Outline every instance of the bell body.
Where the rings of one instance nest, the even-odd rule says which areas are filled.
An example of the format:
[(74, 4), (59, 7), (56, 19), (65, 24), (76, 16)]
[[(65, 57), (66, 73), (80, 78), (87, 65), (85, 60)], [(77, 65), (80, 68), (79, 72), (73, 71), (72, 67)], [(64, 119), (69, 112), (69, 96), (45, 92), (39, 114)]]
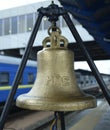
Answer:
[(38, 52), (37, 57), (37, 71), (38, 69), (37, 73), (36, 80), (33, 87), (30, 91), (29, 93), (21, 95), (18, 97), (16, 103), (18, 107), (35, 110), (43, 110), (62, 111), (69, 111), (80, 110), (95, 107), (96, 105), (96, 101), (94, 97), (83, 93), (78, 86), (76, 82), (74, 71), (74, 67), (73, 63), (74, 57), (74, 53), (68, 49), (59, 47), (60, 48), (45, 48), (42, 50)]

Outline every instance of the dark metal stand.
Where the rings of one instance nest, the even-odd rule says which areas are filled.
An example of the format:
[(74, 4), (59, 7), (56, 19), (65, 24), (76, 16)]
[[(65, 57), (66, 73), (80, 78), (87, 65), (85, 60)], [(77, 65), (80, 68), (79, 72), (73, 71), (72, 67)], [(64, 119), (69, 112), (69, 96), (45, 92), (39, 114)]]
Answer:
[[(69, 16), (67, 12), (61, 7), (59, 7), (53, 3), (51, 5), (46, 8), (43, 8), (43, 7), (38, 10), (39, 13), (38, 18), (36, 22), (31, 35), (26, 49), (20, 65), (19, 67), (13, 83), (12, 88), (9, 95), (5, 105), (3, 111), (1, 115), (0, 122), (0, 130), (3, 130), (4, 125), (8, 115), (11, 106), (12, 100), (13, 102), (14, 96), (15, 94), (21, 77), (25, 66), (30, 52), (32, 48), (35, 38), (37, 33), (43, 16), (47, 16), (49, 21), (53, 23), (57, 23), (55, 22), (58, 21), (58, 17), (62, 15), (65, 20), (72, 33), (75, 38), (85, 57), (94, 75), (102, 90), (105, 97), (109, 104), (110, 104), (110, 95), (106, 85), (101, 76), (98, 70), (89, 54), (85, 46), (84, 45), (82, 40), (76, 29)], [(60, 113), (61, 119), (61, 124), (62, 130), (65, 130), (65, 127), (64, 116), (62, 112)]]
[(0, 122), (0, 130), (3, 130), (4, 125), (6, 121), (7, 117), (11, 107), (13, 99), (14, 99), (14, 96), (18, 87), (19, 82), (21, 77), (27, 61), (28, 59), (29, 54), (32, 48), (34, 41), (40, 25), (43, 15), (41, 14), (40, 13), (36, 22), (33, 30), (31, 35), (26, 49), (25, 48), (25, 52), (20, 65), (17, 72), (13, 83), (12, 88), (10, 92), (7, 100), (4, 107), (3, 111), (1, 115)]
[(64, 112), (58, 112), (60, 118), (61, 126), (61, 130), (66, 130), (65, 125)]
[[(52, 127), (53, 128), (52, 130), (55, 129), (55, 130), (59, 130), (60, 129), (60, 130), (65, 130), (65, 119), (64, 119), (64, 112), (61, 112), (61, 111), (56, 111), (54, 112), (55, 120), (57, 121), (54, 124), (56, 126), (54, 128)], [(60, 128), (59, 128), (58, 121), (60, 121)], [(61, 129), (60, 128), (61, 128)]]
[(68, 14), (69, 13), (65, 13), (63, 16), (63, 17), (65, 20), (68, 26), (77, 42), (78, 45), (82, 51), (88, 63), (88, 64), (90, 67), (99, 85), (109, 105), (110, 105), (110, 94), (106, 85), (104, 81), (97, 68), (91, 57), (88, 52), (84, 44), (83, 43), (83, 42), (81, 38), (74, 25)]

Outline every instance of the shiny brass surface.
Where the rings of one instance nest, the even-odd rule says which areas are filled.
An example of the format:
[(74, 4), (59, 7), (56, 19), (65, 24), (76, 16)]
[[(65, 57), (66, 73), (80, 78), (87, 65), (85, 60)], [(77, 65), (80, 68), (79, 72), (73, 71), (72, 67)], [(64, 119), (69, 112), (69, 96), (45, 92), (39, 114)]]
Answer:
[[(43, 46), (44, 46), (43, 50), (39, 51), (37, 55), (38, 63), (37, 69), (38, 68), (36, 80), (33, 87), (30, 91), (30, 92), (19, 96), (17, 99), (16, 104), (19, 108), (20, 107), (33, 110), (43, 110), (62, 111), (67, 111), (80, 110), (90, 108), (92, 108), (96, 106), (96, 101), (94, 97), (83, 93), (79, 88), (76, 82), (74, 71), (74, 67), (73, 63), (74, 59), (74, 55), (73, 52), (67, 49), (68, 42), (67, 39), (60, 35), (60, 30), (54, 31), (50, 33), (51, 28), (49, 31), (50, 37), (45, 38), (43, 42)], [(47, 42), (51, 42), (50, 47), (47, 47)], [(62, 48), (60, 45), (62, 41), (64, 45)]]

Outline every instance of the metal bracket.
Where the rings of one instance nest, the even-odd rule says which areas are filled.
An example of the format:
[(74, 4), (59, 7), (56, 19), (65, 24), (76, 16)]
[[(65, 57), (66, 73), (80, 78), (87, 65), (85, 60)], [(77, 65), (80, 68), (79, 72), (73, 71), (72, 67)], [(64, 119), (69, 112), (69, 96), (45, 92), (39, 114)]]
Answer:
[(60, 7), (57, 5), (53, 3), (51, 4), (46, 8), (40, 7), (42, 8), (38, 9), (38, 12), (42, 14), (44, 16), (48, 17), (48, 20), (51, 22), (57, 22), (58, 21), (58, 17), (65, 14), (67, 12), (61, 7)]

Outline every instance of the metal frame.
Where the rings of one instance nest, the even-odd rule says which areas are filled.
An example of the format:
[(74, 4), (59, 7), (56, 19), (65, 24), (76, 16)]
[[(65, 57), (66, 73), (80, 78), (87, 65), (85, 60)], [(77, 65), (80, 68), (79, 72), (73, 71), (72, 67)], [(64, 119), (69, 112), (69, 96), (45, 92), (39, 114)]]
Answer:
[[(53, 3), (52, 4), (47, 7), (48, 8), (43, 8), (43, 7), (38, 10), (39, 14), (32, 32), (30, 37), (29, 41), (25, 50), (25, 52), (20, 65), (19, 66), (19, 67), (14, 80), (13, 83), (12, 88), (10, 92), (7, 100), (4, 107), (3, 111), (1, 115), (0, 122), (0, 130), (2, 130), (6, 121), (7, 117), (11, 107), (12, 102), (14, 98), (14, 96), (16, 92), (17, 88), (25, 66), (28, 59), (29, 54), (31, 50), (36, 36), (41, 22), (43, 16), (47, 16), (50, 22), (55, 22), (57, 21), (59, 16), (63, 16), (63, 17), (65, 20), (72, 33), (74, 38), (75, 38), (77, 42), (79, 47), (81, 48), (82, 52), (84, 55), (94, 75), (96, 79), (99, 84), (99, 85), (102, 90), (105, 97), (109, 104), (110, 106), (110, 95), (106, 85), (101, 76), (96, 66), (88, 52), (82, 40), (70, 18), (67, 12), (61, 7), (59, 7)], [(61, 130), (65, 130), (64, 114), (63, 112), (59, 112), (59, 114), (61, 118)]]

